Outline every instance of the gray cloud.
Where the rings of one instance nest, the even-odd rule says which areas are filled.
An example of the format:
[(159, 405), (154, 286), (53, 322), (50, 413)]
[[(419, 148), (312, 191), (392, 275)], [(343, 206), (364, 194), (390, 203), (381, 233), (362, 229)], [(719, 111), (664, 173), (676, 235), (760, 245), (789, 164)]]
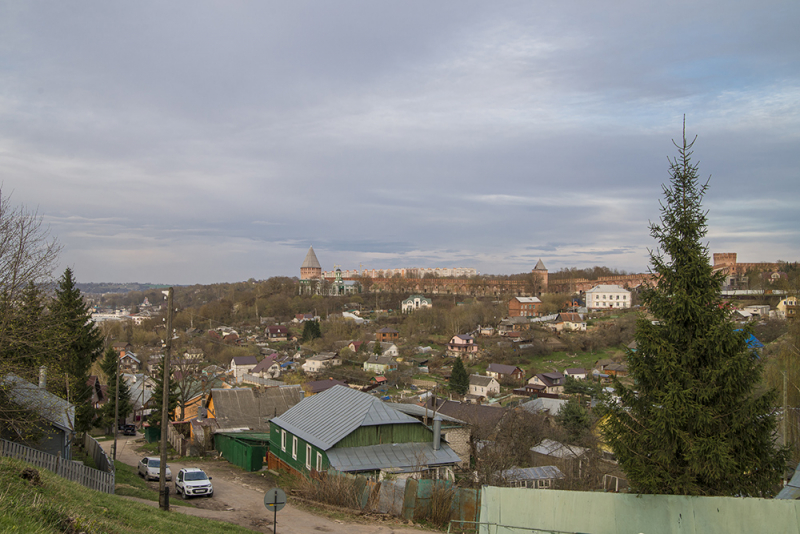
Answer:
[(470, 266), (487, 273), (526, 272), (541, 257), (549, 268), (602, 264), (630, 271), (645, 271), (652, 242), (647, 225), (658, 218), (658, 202), (685, 113), (689, 135), (699, 134), (695, 155), (703, 176), (713, 175), (705, 206), (709, 209), (709, 245), (713, 251), (737, 251), (743, 261), (795, 259), (800, 246), (797, 211), (800, 122), (800, 55), (794, 24), (800, 12), (797, 2), (619, 3), (498, 2), (379, 2), (347, 1), (243, 4), (201, 2), (59, 5), (32, 2), (0, 4), (0, 163), (4, 193), (13, 191), (15, 201), (39, 208), (65, 247), (62, 264), (74, 266), (79, 280), (205, 283), (297, 274), (308, 245), (313, 244), (324, 267)]

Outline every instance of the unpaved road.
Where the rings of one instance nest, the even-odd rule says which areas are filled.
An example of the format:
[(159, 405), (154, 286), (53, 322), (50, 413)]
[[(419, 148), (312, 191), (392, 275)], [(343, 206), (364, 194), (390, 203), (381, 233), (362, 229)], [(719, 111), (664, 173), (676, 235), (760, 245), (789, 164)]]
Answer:
[[(210, 498), (200, 497), (188, 501), (195, 507), (171, 506), (171, 511), (237, 524), (257, 532), (273, 533), (273, 514), (266, 509), (263, 502), (264, 494), (274, 485), (268, 477), (258, 473), (248, 473), (222, 459), (216, 459), (193, 463), (170, 461), (169, 465), (173, 475), (173, 482), (168, 483), (170, 490), (170, 500), (181, 498), (174, 493), (174, 478), (180, 468), (187, 467), (200, 467), (213, 478), (214, 495)], [(277, 514), (277, 532), (281, 534), (307, 534), (316, 532), (338, 534), (430, 534), (431, 531), (417, 529), (406, 526), (398, 519), (367, 519), (362, 523), (341, 521), (313, 514), (289, 503)], [(135, 467), (144, 455), (136, 451), (141, 442), (137, 443), (138, 437), (125, 437), (119, 436), (117, 460)], [(100, 443), (110, 456), (114, 440)], [(138, 501), (157, 507), (158, 503), (136, 499)], [(158, 482), (147, 482), (158, 491)]]

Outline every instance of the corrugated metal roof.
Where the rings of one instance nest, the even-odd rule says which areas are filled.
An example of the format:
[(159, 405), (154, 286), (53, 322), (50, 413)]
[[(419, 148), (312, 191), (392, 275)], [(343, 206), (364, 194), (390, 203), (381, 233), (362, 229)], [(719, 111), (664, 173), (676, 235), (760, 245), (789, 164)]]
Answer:
[(219, 429), (247, 428), (251, 430), (269, 431), (269, 422), (276, 414), (280, 415), (299, 403), (305, 395), (299, 386), (284, 386), (282, 387), (271, 387), (263, 389), (242, 388), (220, 389), (212, 389), (210, 395), (213, 400), (214, 408), (214, 418)]
[(9, 374), (0, 381), (0, 385), (10, 400), (25, 408), (35, 412), (40, 416), (62, 430), (70, 432), (74, 430), (75, 406), (64, 400), (15, 375)]
[(335, 448), (326, 451), (331, 467), (343, 472), (366, 471), (384, 469), (395, 469), (401, 472), (414, 472), (426, 467), (456, 464), (462, 460), (444, 443), (438, 451), (433, 449), (432, 443), (410, 443), (388, 444), (360, 447)]
[(418, 424), (417, 419), (400, 412), (371, 395), (346, 387), (337, 385), (319, 394), (306, 398), (281, 416), (273, 419), (272, 422), (317, 447), (326, 451), (359, 427), (392, 424)]

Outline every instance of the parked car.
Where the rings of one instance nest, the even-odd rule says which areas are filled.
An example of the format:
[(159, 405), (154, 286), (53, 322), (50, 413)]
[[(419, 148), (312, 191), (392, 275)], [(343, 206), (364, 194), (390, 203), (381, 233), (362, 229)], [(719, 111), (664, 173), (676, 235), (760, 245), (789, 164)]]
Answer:
[(132, 424), (124, 424), (126, 425), (121, 425), (120, 431), (121, 430), (123, 435), (132, 436), (136, 436), (137, 434), (136, 426)]
[(211, 477), (207, 476), (205, 472), (198, 468), (182, 468), (179, 472), (176, 478), (175, 485), (175, 490), (177, 494), (181, 494), (184, 500), (192, 496), (199, 496), (204, 495), (210, 497), (213, 495), (213, 487), (210, 481)]
[[(145, 457), (138, 463), (138, 474), (147, 480), (160, 480), (160, 458), (154, 457)], [(171, 482), (172, 478), (171, 470), (168, 465), (166, 467), (166, 480)]]

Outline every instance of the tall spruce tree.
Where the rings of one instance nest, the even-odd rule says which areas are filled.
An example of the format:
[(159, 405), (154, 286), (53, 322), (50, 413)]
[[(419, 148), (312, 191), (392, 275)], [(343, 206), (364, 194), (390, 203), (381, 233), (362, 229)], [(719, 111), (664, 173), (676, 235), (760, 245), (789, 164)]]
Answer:
[(451, 377), (449, 383), (449, 388), (453, 391), (461, 395), (466, 394), (469, 389), (469, 376), (463, 364), (463, 362), (460, 358), (456, 357), (451, 373)]
[[(102, 407), (101, 414), (103, 425), (113, 427), (115, 424), (115, 414), (119, 419), (119, 421), (124, 421), (133, 410), (133, 405), (129, 388), (127, 383), (120, 375), (118, 395), (117, 397), (117, 368), (119, 360), (119, 354), (110, 346), (106, 351), (103, 359), (100, 365), (106, 377), (107, 388), (106, 393), (108, 400)], [(118, 411), (116, 410), (117, 398), (119, 406)]]
[(642, 316), (637, 320), (636, 351), (628, 354), (629, 372), (635, 382), (631, 388), (614, 381), (622, 403), (610, 406), (611, 417), (605, 428), (608, 441), (635, 492), (657, 494), (770, 496), (776, 488), (786, 464), (787, 450), (775, 447), (774, 392), (760, 393), (762, 368), (758, 356), (746, 346), (747, 331), (737, 330), (721, 300), (720, 291), (723, 273), (711, 271), (707, 246), (702, 241), (707, 231), (706, 213), (701, 203), (709, 184), (698, 181), (698, 166), (691, 161), (693, 141), (687, 143), (684, 125), (683, 142), (676, 145), (679, 156), (670, 160), (670, 184), (663, 187), (660, 222), (650, 224), (651, 235), (661, 247), (651, 252), (651, 271), (656, 275), (658, 284), (643, 291), (642, 302), (653, 318)]
[(59, 393), (76, 406), (76, 430), (82, 432), (90, 429), (96, 412), (91, 404), (91, 389), (87, 384), (92, 363), (102, 354), (103, 346), (102, 334), (93, 321), (87, 305), (83, 301), (80, 291), (76, 286), (71, 268), (67, 268), (58, 283), (55, 293), (55, 299), (51, 307), (53, 323), (54, 351), (61, 364), (61, 370), (67, 375), (64, 383), (54, 377), (48, 382), (58, 389)]

